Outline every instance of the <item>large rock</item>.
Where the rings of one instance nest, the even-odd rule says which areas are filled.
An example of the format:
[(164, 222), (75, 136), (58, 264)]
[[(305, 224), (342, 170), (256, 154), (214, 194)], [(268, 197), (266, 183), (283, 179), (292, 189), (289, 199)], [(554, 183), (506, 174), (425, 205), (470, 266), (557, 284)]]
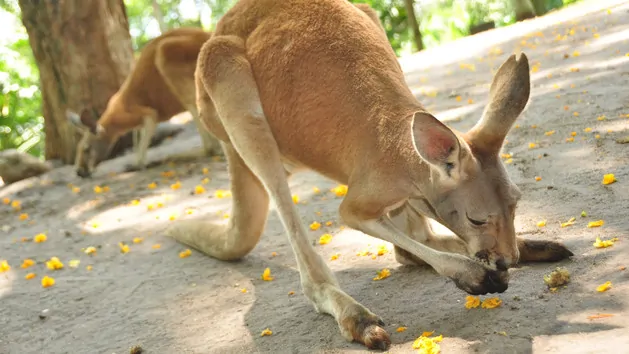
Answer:
[(52, 166), (50, 163), (42, 161), (32, 155), (13, 149), (0, 151), (0, 176), (6, 185), (28, 178), (41, 175), (51, 170)]

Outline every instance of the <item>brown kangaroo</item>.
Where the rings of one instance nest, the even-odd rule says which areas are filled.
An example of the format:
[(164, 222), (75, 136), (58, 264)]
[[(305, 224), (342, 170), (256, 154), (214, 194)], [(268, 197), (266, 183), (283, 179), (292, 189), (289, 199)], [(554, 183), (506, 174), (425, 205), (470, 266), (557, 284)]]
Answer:
[(158, 123), (163, 122), (184, 111), (190, 111), (202, 139), (205, 155), (222, 155), (219, 143), (201, 124), (196, 107), (196, 95), (194, 79), (197, 58), (202, 45), (213, 35), (198, 28), (179, 28), (168, 31), (153, 39), (144, 47), (134, 68), (117, 93), (111, 97), (105, 110), (97, 121), (91, 118), (89, 111), (85, 110), (79, 115), (71, 111), (66, 112), (70, 122), (83, 131), (83, 137), (79, 144), (75, 161), (77, 174), (82, 177), (90, 177), (98, 164), (107, 158), (109, 152), (120, 137), (132, 130), (134, 134), (134, 144), (137, 150), (137, 167), (144, 168), (146, 164), (147, 151)]
[[(397, 259), (404, 263), (427, 263), (439, 273), (452, 279), (459, 288), (470, 294), (503, 293), (508, 287), (508, 268), (522, 261), (559, 261), (573, 254), (561, 244), (549, 241), (531, 241), (516, 237), (514, 225), (515, 208), (521, 194), (508, 175), (499, 155), (505, 136), (528, 102), (530, 90), (529, 67), (526, 55), (510, 56), (497, 71), (490, 89), (490, 101), (475, 127), (466, 133), (456, 132), (437, 120), (412, 95), (396, 57), (372, 9), (342, 0), (241, 0), (219, 20), (214, 36), (204, 45), (199, 56), (196, 73), (199, 112), (207, 127), (220, 139), (228, 161), (233, 198), (232, 216), (227, 225), (216, 225), (203, 220), (182, 220), (168, 229), (169, 236), (219, 260), (235, 260), (245, 256), (256, 246), (266, 223), (270, 199), (275, 205), (297, 260), (303, 291), (318, 311), (334, 316), (343, 336), (372, 348), (387, 349), (391, 341), (381, 319), (343, 291), (327, 264), (315, 251), (291, 197), (287, 176), (302, 169), (310, 169), (349, 187), (340, 209), (340, 214), (346, 225), (394, 244)], [(428, 217), (450, 228), (458, 237), (436, 236), (428, 225)]]

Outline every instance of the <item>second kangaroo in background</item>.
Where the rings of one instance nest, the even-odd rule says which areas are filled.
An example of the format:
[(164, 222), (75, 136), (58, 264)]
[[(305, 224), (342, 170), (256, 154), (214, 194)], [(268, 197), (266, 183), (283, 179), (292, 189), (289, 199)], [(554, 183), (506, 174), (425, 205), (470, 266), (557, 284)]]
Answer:
[(139, 133), (139, 138), (134, 139), (137, 156), (136, 161), (138, 169), (146, 166), (147, 150), (158, 123), (166, 121), (178, 114), (187, 111), (191, 113), (203, 142), (203, 148), (206, 155), (223, 155), (218, 141), (202, 126), (196, 106), (196, 97), (194, 75), (198, 55), (203, 44), (213, 35), (199, 28), (177, 28), (164, 33), (148, 42), (143, 49), (132, 71), (116, 94), (111, 97), (106, 109), (97, 121), (85, 109), (80, 115), (71, 111), (67, 112), (68, 120), (83, 131), (83, 137), (79, 143), (75, 160), (76, 172), (81, 177), (90, 177), (99, 163), (106, 159), (109, 151), (120, 136), (132, 130)]

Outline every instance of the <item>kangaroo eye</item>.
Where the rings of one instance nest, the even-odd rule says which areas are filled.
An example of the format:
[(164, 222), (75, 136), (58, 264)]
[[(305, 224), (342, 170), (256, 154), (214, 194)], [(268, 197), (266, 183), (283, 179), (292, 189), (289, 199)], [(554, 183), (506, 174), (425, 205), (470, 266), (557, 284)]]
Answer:
[(486, 221), (477, 220), (470, 218), (470, 217), (466, 215), (468, 221), (474, 225), (479, 226), (485, 225), (488, 222)]

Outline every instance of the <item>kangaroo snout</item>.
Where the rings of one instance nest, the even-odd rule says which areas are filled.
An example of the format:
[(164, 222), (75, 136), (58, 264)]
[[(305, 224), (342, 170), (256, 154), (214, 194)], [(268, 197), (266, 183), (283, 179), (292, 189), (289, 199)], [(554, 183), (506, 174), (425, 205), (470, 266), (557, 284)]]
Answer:
[(84, 178), (90, 178), (91, 176), (91, 172), (86, 169), (82, 168), (79, 169), (78, 168), (76, 172), (79, 177)]
[(513, 266), (517, 262), (514, 262), (512, 257), (500, 255), (490, 251), (486, 250), (482, 250), (475, 253), (475, 258), (487, 264), (494, 265), (498, 271), (506, 271)]

